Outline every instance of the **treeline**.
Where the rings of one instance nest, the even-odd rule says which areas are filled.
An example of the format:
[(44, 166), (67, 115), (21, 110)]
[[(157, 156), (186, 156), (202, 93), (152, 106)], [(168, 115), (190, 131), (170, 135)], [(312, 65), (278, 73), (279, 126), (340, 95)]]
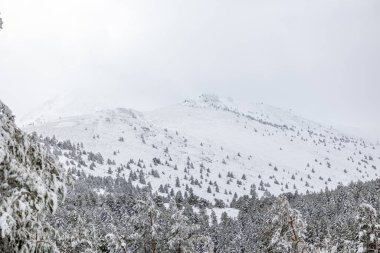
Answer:
[(380, 238), (379, 218), (376, 212), (379, 207), (379, 197), (380, 180), (363, 183), (357, 183), (331, 191), (304, 195), (286, 194), (279, 197), (269, 196), (259, 199), (255, 195), (242, 197), (233, 202), (233, 207), (240, 210), (238, 217), (232, 219), (226, 212), (219, 217), (206, 205), (194, 204), (193, 200), (185, 197), (178, 199), (150, 193), (149, 187), (142, 189), (133, 186), (132, 182), (120, 178), (114, 179), (89, 176), (73, 171), (78, 176), (74, 187), (69, 190), (64, 204), (59, 207), (55, 215), (49, 217), (49, 222), (58, 232), (56, 243), (61, 252), (268, 252), (377, 252)]
[[(242, 227), (242, 234), (247, 235), (241, 242), (244, 252), (299, 252), (286, 249), (273, 250), (270, 244), (274, 237), (272, 228), (278, 226), (274, 218), (287, 212), (286, 207), (274, 212), (276, 203), (282, 198), (286, 199), (293, 210), (297, 210), (301, 215), (302, 222), (296, 230), (303, 230), (301, 240), (309, 250), (300, 252), (316, 252), (318, 248), (324, 252), (379, 252), (380, 228), (377, 212), (380, 206), (380, 179), (371, 181), (352, 183), (347, 186), (340, 186), (334, 190), (326, 190), (322, 192), (303, 195), (287, 193), (279, 197), (269, 196), (259, 199), (247, 196), (239, 198), (232, 206), (240, 210), (239, 217), (233, 223), (233, 227)], [(284, 225), (283, 235), (293, 229), (290, 222), (294, 217), (290, 214)], [(289, 239), (294, 242), (294, 238)]]
[(127, 181), (122, 178), (100, 177), (87, 176), (74, 170), (73, 174), (77, 176), (74, 187), (68, 189), (68, 194), (64, 203), (55, 214), (49, 217), (49, 222), (58, 232), (56, 243), (61, 252), (211, 252), (213, 244), (210, 236), (203, 232), (202, 228), (208, 227), (209, 218), (202, 207), (197, 214), (190, 204), (176, 200), (151, 194), (149, 187), (142, 189), (133, 186), (131, 181)]

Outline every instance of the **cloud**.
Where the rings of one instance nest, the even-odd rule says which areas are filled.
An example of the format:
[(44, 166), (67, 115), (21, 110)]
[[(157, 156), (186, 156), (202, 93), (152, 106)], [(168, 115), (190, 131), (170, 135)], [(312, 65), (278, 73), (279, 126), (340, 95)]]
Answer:
[(122, 106), (149, 109), (177, 102), (204, 92), (217, 93), (222, 96), (232, 96), (237, 100), (260, 101), (282, 107), (290, 107), (302, 115), (323, 122), (372, 128), (380, 126), (378, 114), (380, 89), (380, 28), (380, 2), (375, 0), (365, 1), (242, 1), (234, 2), (223, 0), (164, 1), (142, 0), (137, 1), (123, 0), (35, 0), (3, 0), (1, 7), (4, 28), (0, 33), (0, 82), (1, 98), (11, 106), (20, 115), (66, 89), (81, 89), (87, 93), (106, 94)]

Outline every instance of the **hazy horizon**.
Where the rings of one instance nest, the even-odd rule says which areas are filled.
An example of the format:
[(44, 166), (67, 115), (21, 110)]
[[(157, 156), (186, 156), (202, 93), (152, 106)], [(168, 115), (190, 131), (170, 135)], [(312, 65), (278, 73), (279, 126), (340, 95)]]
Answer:
[(238, 101), (259, 102), (291, 110), (296, 114), (327, 125), (342, 126), (346, 128), (359, 128), (361, 132), (380, 136), (380, 74), (378, 70), (380, 66), (380, 1), (320, 1), (316, 2), (292, 1), (242, 1), (236, 4), (225, 1), (207, 1), (175, 2), (100, 0), (63, 1), (45, 0), (30, 1), (22, 0), (2, 0), (0, 6), (1, 16), (4, 22), (0, 35), (0, 99), (8, 105), (18, 118), (66, 90), (81, 91), (82, 96), (99, 97), (99, 105), (111, 102), (112, 107), (120, 106), (142, 110), (149, 110), (177, 103), (204, 93), (213, 93), (223, 97), (231, 97)]

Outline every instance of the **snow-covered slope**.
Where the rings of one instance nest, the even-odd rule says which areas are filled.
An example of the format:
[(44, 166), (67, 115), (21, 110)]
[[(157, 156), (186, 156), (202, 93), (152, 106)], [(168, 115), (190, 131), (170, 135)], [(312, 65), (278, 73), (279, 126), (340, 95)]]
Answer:
[[(104, 176), (108, 175), (129, 177), (135, 171), (137, 175), (143, 172), (146, 183), (151, 183), (153, 189), (162, 192), (189, 192), (191, 187), (195, 194), (209, 200), (221, 199), (230, 203), (235, 192), (239, 196), (250, 193), (253, 184), (260, 196), (266, 191), (275, 194), (298, 190), (297, 192), (316, 191), (359, 180), (370, 180), (377, 177), (380, 166), (380, 147), (367, 141), (346, 136), (337, 131), (297, 116), (288, 111), (261, 104), (242, 105), (234, 102), (230, 99), (222, 100), (212, 95), (203, 95), (195, 100), (188, 100), (180, 104), (157, 110), (143, 113), (126, 109), (105, 110), (90, 114), (68, 117), (38, 124), (30, 125), (25, 128), (28, 132), (34, 131), (45, 136), (54, 136), (59, 140), (70, 140), (76, 143), (82, 143), (87, 153), (82, 155), (87, 166), (80, 166), (86, 173)], [(108, 163), (98, 164), (90, 169), (88, 158), (88, 151), (101, 154)], [(67, 167), (78, 167), (77, 163), (73, 162)], [(62, 155), (60, 159), (65, 164), (67, 159)], [(143, 182), (136, 179), (135, 184)]]

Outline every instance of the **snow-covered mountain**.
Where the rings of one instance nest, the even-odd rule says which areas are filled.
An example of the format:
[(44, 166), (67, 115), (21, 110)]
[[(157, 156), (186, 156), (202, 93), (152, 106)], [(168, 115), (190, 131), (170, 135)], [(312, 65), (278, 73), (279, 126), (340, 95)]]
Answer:
[[(317, 191), (360, 180), (365, 181), (378, 177), (380, 165), (380, 145), (345, 135), (338, 131), (297, 116), (289, 111), (262, 104), (239, 104), (230, 99), (220, 99), (213, 95), (203, 95), (194, 100), (188, 100), (176, 105), (144, 113), (124, 108), (105, 110), (87, 114), (62, 117), (54, 120), (35, 122), (23, 128), (30, 133), (34, 131), (45, 136), (54, 136), (59, 140), (69, 140), (75, 143), (83, 144), (83, 151), (80, 155), (85, 163), (79, 166), (77, 161), (69, 161), (64, 151), (60, 156), (60, 161), (69, 168), (80, 166), (86, 173), (95, 175), (132, 177), (136, 184), (150, 183), (154, 189), (162, 194), (172, 191), (190, 192), (190, 187), (195, 194), (211, 201), (218, 198), (230, 203), (235, 192), (239, 196), (250, 193), (254, 184), (258, 194), (263, 195), (265, 191), (272, 193)], [(95, 163), (91, 167), (90, 154), (100, 153), (105, 160), (103, 164)]]

